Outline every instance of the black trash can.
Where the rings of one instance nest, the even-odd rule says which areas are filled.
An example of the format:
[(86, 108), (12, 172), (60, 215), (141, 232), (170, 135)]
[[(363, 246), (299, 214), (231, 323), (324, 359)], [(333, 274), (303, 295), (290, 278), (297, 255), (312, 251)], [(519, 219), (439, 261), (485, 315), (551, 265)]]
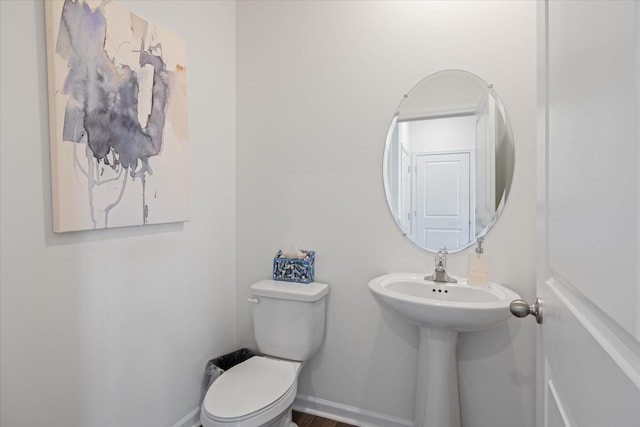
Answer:
[(232, 367), (241, 363), (256, 355), (256, 353), (250, 350), (244, 348), (227, 354), (220, 356), (208, 361), (206, 365), (203, 391), (203, 399), (211, 384), (221, 375)]

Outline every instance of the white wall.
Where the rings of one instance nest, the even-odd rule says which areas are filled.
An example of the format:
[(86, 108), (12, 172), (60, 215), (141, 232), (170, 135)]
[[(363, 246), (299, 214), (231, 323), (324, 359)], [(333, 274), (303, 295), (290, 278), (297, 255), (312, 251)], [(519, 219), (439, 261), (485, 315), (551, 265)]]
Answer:
[(470, 116), (447, 117), (425, 120), (419, 120), (400, 123), (400, 125), (406, 126), (407, 130), (406, 140), (412, 153), (423, 153), (446, 152), (458, 150), (475, 150), (477, 146), (476, 139), (476, 126), (477, 116), (474, 115)]
[(123, 6), (187, 40), (190, 151), (191, 223), (174, 224), (61, 234), (52, 234), (44, 21), (42, 2), (0, 1), (1, 108), (0, 115), (0, 245), (0, 369), (1, 386), (0, 423), (3, 427), (48, 426), (171, 426), (183, 417), (186, 424), (198, 405), (205, 362), (211, 357), (235, 349), (235, 295), (235, 6), (234, 2), (118, 1)]
[[(253, 345), (250, 310), (245, 300), (251, 283), (270, 276), (272, 257), (290, 238), (304, 248), (317, 250), (316, 280), (331, 285), (325, 345), (303, 371), (299, 389), (301, 394), (407, 420), (412, 418), (417, 360), (417, 330), (378, 306), (367, 289), (368, 280), (386, 272), (433, 270), (433, 257), (402, 238), (387, 207), (382, 184), (382, 156), (387, 127), (404, 93), (425, 76), (441, 69), (467, 69), (492, 84), (511, 115), (516, 147), (516, 166), (512, 193), (499, 223), (487, 237), (486, 247), (490, 262), (490, 279), (504, 283), (528, 299), (534, 296), (535, 216), (535, 2), (362, 2), (306, 2), (240, 1), (237, 8), (238, 89), (237, 178), (237, 273), (238, 334), (241, 344)], [(515, 319), (490, 331), (460, 335), (459, 362), (463, 422), (465, 426), (532, 426), (534, 401), (534, 323)], [(449, 267), (454, 276), (465, 274), (467, 253), (450, 256)]]
[[(403, 95), (424, 76), (447, 67), (470, 70), (491, 83), (509, 110), (516, 140), (516, 167), (513, 192), (500, 222), (486, 240), (493, 280), (504, 282), (528, 299), (534, 296), (535, 5), (530, 2), (240, 2), (236, 8), (232, 2), (122, 1), (118, 3), (187, 39), (191, 169), (191, 223), (56, 235), (52, 233), (43, 8), (39, 1), (0, 1), (0, 376), (0, 425), (5, 426), (156, 426), (173, 424), (197, 406), (204, 363), (208, 358), (253, 343), (249, 308), (245, 303), (250, 283), (270, 275), (272, 255), (290, 239), (317, 251), (317, 280), (331, 284), (325, 345), (302, 374), (300, 393), (407, 420), (412, 417), (417, 347), (417, 331), (376, 305), (365, 284), (376, 275), (396, 271), (432, 271), (433, 259), (401, 237), (386, 206), (381, 176), (382, 151), (389, 122)], [(521, 419), (533, 420), (533, 323), (515, 320), (488, 332), (461, 335), (459, 349), (462, 408), (465, 426), (523, 426)], [(452, 255), (448, 264), (453, 274), (465, 274), (466, 254)], [(236, 86), (238, 99), (237, 148), (235, 142)], [(233, 326), (237, 291), (237, 334)], [(236, 36), (238, 57), (236, 85)]]

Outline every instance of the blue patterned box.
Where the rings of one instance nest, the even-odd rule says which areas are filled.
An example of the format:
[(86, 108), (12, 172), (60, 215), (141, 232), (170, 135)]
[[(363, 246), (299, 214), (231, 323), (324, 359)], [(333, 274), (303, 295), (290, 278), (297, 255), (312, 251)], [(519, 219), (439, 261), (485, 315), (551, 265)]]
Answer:
[(273, 265), (273, 280), (283, 281), (305, 283), (309, 283), (313, 281), (314, 273), (314, 263), (315, 251), (301, 250), (307, 257), (300, 259), (282, 257), (282, 252), (280, 249), (274, 258)]

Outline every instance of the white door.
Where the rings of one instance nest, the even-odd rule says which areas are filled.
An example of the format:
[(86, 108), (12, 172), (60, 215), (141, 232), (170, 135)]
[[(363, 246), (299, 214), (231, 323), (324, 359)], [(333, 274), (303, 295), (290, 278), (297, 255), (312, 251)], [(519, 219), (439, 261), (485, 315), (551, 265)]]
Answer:
[(538, 3), (540, 111), (538, 171), (539, 175), (539, 230), (538, 294), (543, 300), (543, 322), (538, 329), (538, 385), (537, 426), (616, 427), (639, 427), (640, 423), (640, 143), (638, 131), (640, 97), (638, 59), (639, 3), (632, 1), (553, 1)]
[(415, 156), (416, 174), (416, 232), (415, 236), (419, 246), (433, 249), (439, 249), (445, 247), (451, 249), (457, 249), (469, 242), (471, 197), (470, 184), (470, 152), (460, 152), (458, 153), (428, 154), (420, 154)]

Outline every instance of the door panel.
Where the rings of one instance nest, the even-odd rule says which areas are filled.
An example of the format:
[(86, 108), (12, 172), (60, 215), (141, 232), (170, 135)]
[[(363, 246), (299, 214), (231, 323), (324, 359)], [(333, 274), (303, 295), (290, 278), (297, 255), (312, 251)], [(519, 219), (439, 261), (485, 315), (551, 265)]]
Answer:
[[(548, 163), (549, 185), (549, 266), (564, 278), (630, 333), (639, 338), (636, 321), (638, 315), (637, 264), (639, 258), (635, 231), (638, 227), (637, 197), (638, 183), (637, 95), (636, 46), (636, 3), (631, 1), (582, 1), (578, 2), (550, 1), (549, 6), (549, 130), (550, 134)], [(598, 268), (584, 268), (587, 264)]]
[(421, 245), (431, 248), (455, 248), (463, 246), (469, 241), (471, 215), (470, 210), (471, 205), (470, 176), (470, 152), (461, 153), (431, 154), (416, 155), (416, 171), (417, 175), (416, 196), (416, 236), (420, 241)]
[(545, 297), (544, 337), (543, 344), (547, 369), (547, 386), (552, 383), (556, 396), (553, 400), (559, 400), (571, 425), (582, 427), (613, 427), (638, 427), (640, 420), (640, 392), (632, 377), (635, 375), (633, 369), (625, 372), (616, 359), (625, 360), (622, 353), (624, 347), (621, 343), (616, 346), (613, 338), (604, 327), (595, 325), (596, 319), (589, 319), (592, 314), (589, 309), (578, 303), (579, 295), (568, 295), (565, 286), (550, 278), (545, 285), (548, 290)]
[(546, 425), (549, 427), (568, 427), (572, 425), (567, 419), (565, 412), (563, 409), (563, 405), (556, 391), (554, 383), (550, 380), (545, 383), (547, 384), (545, 392), (545, 403), (547, 410)]
[(538, 294), (543, 300), (543, 323), (539, 329), (538, 367), (542, 370), (538, 384), (537, 424), (541, 426), (614, 427), (640, 427), (640, 335), (638, 320), (640, 309), (640, 278), (638, 274), (639, 217), (640, 195), (638, 120), (638, 46), (637, 42), (639, 3), (630, 1), (539, 2), (539, 171), (538, 285)]

